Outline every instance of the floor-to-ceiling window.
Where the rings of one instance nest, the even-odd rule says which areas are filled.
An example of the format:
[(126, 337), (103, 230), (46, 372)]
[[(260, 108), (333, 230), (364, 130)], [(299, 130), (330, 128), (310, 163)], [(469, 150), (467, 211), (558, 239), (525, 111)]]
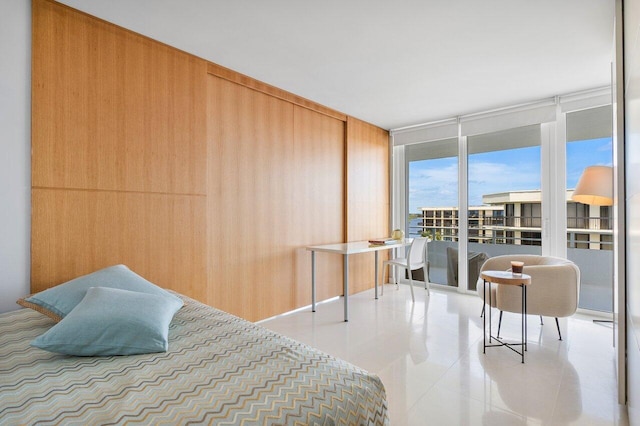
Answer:
[(489, 257), (507, 254), (541, 254), (542, 236), (542, 214), (540, 125), (534, 125), (467, 137), (468, 165), (468, 182), (467, 186), (468, 200), (468, 289), (475, 290), (481, 264)]
[[(412, 237), (423, 235), (432, 239), (428, 246), (429, 273), (429, 281), (434, 284), (450, 285), (451, 272), (447, 270), (447, 250), (457, 249), (458, 233), (458, 158), (457, 139), (444, 139), (406, 146), (405, 152), (407, 175), (407, 213), (408, 235)], [(423, 279), (419, 275), (416, 279)]]
[[(609, 206), (590, 206), (571, 202), (571, 193), (576, 179), (586, 164), (575, 157), (586, 152), (611, 158), (611, 151), (605, 153), (611, 134), (610, 89), (603, 88), (522, 105), (392, 131), (395, 153), (403, 153), (393, 167), (403, 168), (402, 185), (394, 186), (402, 195), (404, 210), (397, 213), (410, 236), (424, 234), (433, 238), (429, 248), (430, 282), (455, 287), (462, 291), (474, 291), (479, 266), (485, 258), (502, 254), (527, 253), (566, 257), (576, 262), (583, 272), (580, 308), (610, 310), (611, 262), (599, 258), (611, 255), (613, 212)], [(604, 136), (592, 131), (597, 126), (609, 133)], [(606, 264), (605, 269), (591, 275), (590, 270)], [(608, 114), (608, 122), (593, 119), (598, 114), (602, 117)], [(610, 160), (597, 160), (595, 164), (609, 164)], [(588, 302), (597, 299), (602, 307)], [(595, 139), (603, 143), (598, 146), (592, 145)], [(600, 229), (594, 230), (594, 220)]]
[(611, 105), (568, 113), (566, 119), (567, 142), (566, 147), (567, 229), (567, 257), (579, 266), (581, 273), (581, 284), (579, 302), (581, 308), (607, 312), (612, 312), (613, 304), (613, 233), (612, 206), (605, 206), (584, 204), (571, 200), (571, 194), (586, 167), (596, 165), (611, 166), (613, 159), (612, 134), (612, 114)]

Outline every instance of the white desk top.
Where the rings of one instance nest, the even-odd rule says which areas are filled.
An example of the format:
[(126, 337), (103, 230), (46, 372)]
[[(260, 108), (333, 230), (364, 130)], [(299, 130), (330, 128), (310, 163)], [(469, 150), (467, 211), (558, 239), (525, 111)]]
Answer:
[(401, 240), (396, 243), (380, 245), (372, 244), (367, 241), (363, 241), (344, 243), (310, 246), (306, 247), (306, 250), (311, 251), (329, 252), (341, 254), (353, 254), (377, 251), (403, 247), (410, 245), (413, 239), (407, 239)]

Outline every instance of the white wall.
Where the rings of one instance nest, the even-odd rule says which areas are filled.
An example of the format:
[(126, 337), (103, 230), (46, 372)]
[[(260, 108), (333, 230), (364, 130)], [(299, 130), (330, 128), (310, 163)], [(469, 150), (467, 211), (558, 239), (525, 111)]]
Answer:
[(3, 0), (0, 15), (0, 259), (0, 313), (19, 308), (14, 300), (29, 293), (30, 271), (30, 123), (31, 31), (31, 0)]
[(640, 424), (640, 166), (640, 56), (638, 35), (640, 31), (640, 0), (624, 1), (624, 30), (625, 102), (625, 147), (626, 201), (627, 205), (626, 218), (627, 222), (626, 259), (627, 291), (626, 295), (627, 333), (627, 393), (630, 424)]

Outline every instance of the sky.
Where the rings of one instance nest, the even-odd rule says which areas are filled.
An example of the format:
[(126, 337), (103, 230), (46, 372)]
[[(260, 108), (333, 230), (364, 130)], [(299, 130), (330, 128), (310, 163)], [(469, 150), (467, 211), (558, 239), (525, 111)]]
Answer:
[[(516, 190), (539, 190), (541, 170), (540, 155), (540, 146), (469, 155), (468, 163), (469, 195), (469, 205), (482, 205), (482, 195)], [(421, 207), (446, 207), (457, 206), (458, 188), (458, 174), (457, 157), (444, 158), (411, 162), (409, 166), (409, 213), (417, 213)], [(610, 137), (567, 143), (567, 189), (573, 189), (585, 167), (592, 165), (612, 165), (612, 141)]]

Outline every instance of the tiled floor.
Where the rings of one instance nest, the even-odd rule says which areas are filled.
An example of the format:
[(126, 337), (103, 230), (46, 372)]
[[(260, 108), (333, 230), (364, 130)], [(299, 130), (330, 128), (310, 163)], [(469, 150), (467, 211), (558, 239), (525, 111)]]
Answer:
[[(308, 309), (264, 321), (261, 325), (337, 356), (380, 376), (386, 386), (391, 425), (628, 425), (625, 409), (617, 404), (615, 370), (615, 351), (612, 345), (612, 330), (610, 324), (594, 324), (589, 317), (578, 314), (560, 321), (564, 341), (558, 341), (554, 319), (546, 318), (542, 327), (537, 317), (528, 316), (528, 348), (525, 365), (521, 364), (519, 355), (505, 348), (489, 348), (483, 355), (481, 300), (477, 297), (433, 288), (429, 297), (423, 288), (416, 287), (416, 303), (412, 304), (408, 286), (401, 285), (398, 292), (393, 285), (386, 285), (384, 296), (375, 302), (372, 289), (350, 297), (350, 322), (343, 322), (343, 298), (318, 305), (315, 315)], [(504, 313), (501, 337), (518, 340), (520, 336), (520, 315)]]

